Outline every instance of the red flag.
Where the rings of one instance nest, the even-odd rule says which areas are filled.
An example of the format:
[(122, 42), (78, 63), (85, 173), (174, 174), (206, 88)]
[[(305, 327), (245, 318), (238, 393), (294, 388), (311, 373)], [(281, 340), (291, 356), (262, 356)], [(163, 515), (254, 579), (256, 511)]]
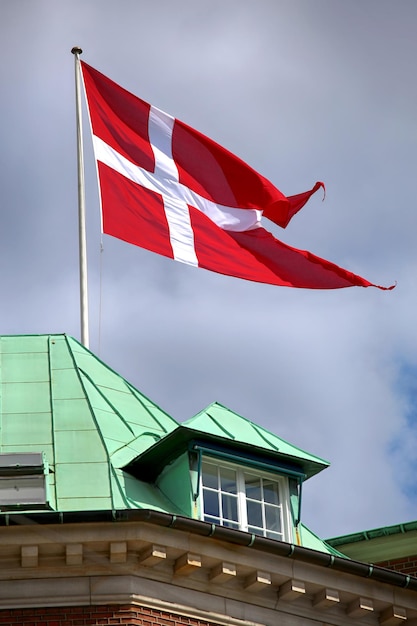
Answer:
[(329, 289), (352, 286), (375, 286), (368, 281), (306, 251), (297, 250), (279, 241), (261, 226), (262, 215), (285, 228), (293, 216), (324, 183), (317, 183), (310, 191), (287, 198), (270, 182), (233, 154), (189, 126), (136, 97), (82, 61), (82, 70), (92, 128), (94, 149), (98, 167), (104, 233), (182, 262), (224, 274), (259, 282), (286, 286)]

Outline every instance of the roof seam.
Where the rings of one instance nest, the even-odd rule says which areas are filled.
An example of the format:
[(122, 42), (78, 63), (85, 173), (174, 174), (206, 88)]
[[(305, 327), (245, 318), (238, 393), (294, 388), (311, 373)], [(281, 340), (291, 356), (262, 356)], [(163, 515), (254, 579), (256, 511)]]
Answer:
[(107, 466), (108, 468), (108, 474), (110, 497), (113, 509), (115, 505), (112, 487), (111, 474), (111, 463), (109, 453), (102, 433), (98, 423), (86, 389), (81, 374), (85, 375), (87, 379), (91, 382), (88, 376), (79, 368), (74, 355), (71, 347), (66, 336), (69, 352), (73, 361), (75, 370), (77, 374), (80, 384), (84, 392), (86, 401), (88, 405), (90, 412), (103, 446), (108, 462)]
[(231, 438), (233, 440), (237, 439), (235, 437), (235, 436), (220, 424), (218, 420), (214, 417), (207, 411), (207, 414), (210, 418), (218, 427), (218, 428)]
[[(316, 468), (313, 475), (329, 466), (329, 462), (294, 445), (261, 427), (256, 424), (247, 418), (231, 410), (217, 402), (208, 406), (205, 410), (201, 411), (192, 418), (184, 422), (184, 426), (188, 428), (197, 429), (202, 432), (215, 434), (214, 425), (222, 431), (225, 437), (237, 443), (245, 443), (253, 446), (255, 441), (258, 437), (261, 441), (257, 443), (258, 447), (262, 449), (268, 449), (271, 453), (276, 453), (297, 459), (302, 459), (304, 463), (310, 464)], [(242, 434), (243, 430), (239, 427), (238, 421), (249, 426), (245, 435)], [(216, 436), (222, 436), (218, 432)], [(246, 432), (246, 428), (242, 429)]]
[[(87, 372), (81, 368), (77, 367), (78, 371), (84, 375), (104, 401), (112, 410), (119, 418), (130, 432), (135, 436), (135, 432), (134, 431), (127, 421), (109, 399), (105, 396), (101, 390), (100, 386), (96, 385)], [(83, 384), (83, 388), (87, 396), (86, 389)], [(96, 420), (95, 420), (98, 428), (102, 432), (98, 425)]]
[[(157, 418), (148, 408), (141, 397), (138, 394), (142, 395), (136, 388), (131, 385), (128, 381), (124, 380), (125, 384), (131, 392), (140, 403), (144, 409), (153, 420), (157, 423), (160, 428), (162, 432), (168, 433), (168, 432)], [(159, 411), (160, 410), (175, 423), (176, 427), (178, 426), (178, 423), (169, 415), (158, 406)], [(156, 405), (152, 402), (155, 407)]]
[(276, 446), (273, 442), (268, 439), (263, 432), (264, 429), (261, 428), (252, 422), (250, 423), (252, 423), (255, 430), (261, 438), (262, 439), (269, 445), (271, 446), (278, 451), (280, 451), (280, 448)]
[[(52, 337), (48, 336), (48, 348), (47, 353), (49, 376), (49, 384), (50, 390), (49, 397), (50, 401), (51, 423), (51, 435), (52, 445), (53, 465), (55, 470), (56, 462), (56, 448), (55, 425), (55, 421), (54, 406), (53, 397), (52, 374), (51, 344), (51, 338)], [(53, 481), (55, 507), (58, 503), (58, 485), (56, 480)], [(49, 483), (48, 488), (52, 487)]]
[[(128, 442), (121, 445), (116, 449), (114, 450), (110, 456), (110, 458), (112, 457), (122, 450), (130, 447), (132, 443), (145, 436), (150, 436), (154, 438), (156, 443), (161, 440), (162, 437), (159, 436), (151, 431), (145, 431), (141, 433), (141, 434), (134, 437), (128, 441)], [(114, 439), (113, 439), (109, 437), (112, 441), (119, 441)]]

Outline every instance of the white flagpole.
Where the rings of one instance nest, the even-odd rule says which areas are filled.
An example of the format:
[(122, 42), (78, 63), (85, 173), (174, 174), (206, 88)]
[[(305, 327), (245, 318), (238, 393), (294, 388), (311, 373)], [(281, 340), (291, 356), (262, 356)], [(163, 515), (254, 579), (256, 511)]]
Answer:
[(84, 164), (82, 130), (81, 82), (80, 73), (81, 70), (79, 56), (82, 52), (81, 48), (74, 46), (71, 51), (74, 55), (75, 69), (76, 120), (77, 134), (77, 154), (78, 176), (78, 204), (79, 226), (79, 260), (80, 282), (80, 302), (81, 324), (81, 343), (89, 349), (88, 305), (87, 261), (86, 230), (85, 203)]

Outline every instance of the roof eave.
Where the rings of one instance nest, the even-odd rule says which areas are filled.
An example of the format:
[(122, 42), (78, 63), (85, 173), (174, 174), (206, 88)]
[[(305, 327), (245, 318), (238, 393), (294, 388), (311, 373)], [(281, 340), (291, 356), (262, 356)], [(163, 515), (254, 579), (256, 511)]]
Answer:
[(136, 522), (145, 522), (169, 529), (173, 529), (232, 544), (253, 549), (274, 556), (285, 557), (327, 569), (331, 569), (341, 572), (412, 590), (417, 592), (417, 578), (395, 571), (308, 548), (301, 546), (254, 535), (243, 531), (211, 524), (211, 523), (148, 509), (136, 510), (129, 510), (82, 511), (37, 513), (25, 514), (0, 514), (0, 526), (9, 526), (25, 524), (67, 524), (103, 522), (111, 523)]
[(123, 469), (134, 476), (146, 476), (150, 482), (154, 481), (164, 468), (181, 454), (192, 448), (194, 444), (211, 444), (214, 448), (228, 450), (237, 457), (248, 460), (254, 458), (287, 468), (303, 476), (303, 479), (308, 479), (329, 466), (325, 463), (321, 464), (308, 459), (293, 456), (277, 451), (273, 451), (210, 434), (181, 425), (180, 426), (128, 463)]

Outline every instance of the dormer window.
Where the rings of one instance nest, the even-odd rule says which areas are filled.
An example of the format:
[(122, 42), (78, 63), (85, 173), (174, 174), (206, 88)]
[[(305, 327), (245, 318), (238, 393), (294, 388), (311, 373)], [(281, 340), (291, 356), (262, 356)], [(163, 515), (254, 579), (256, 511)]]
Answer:
[(201, 484), (200, 488), (201, 504), (201, 517), (206, 521), (277, 540), (286, 541), (291, 541), (289, 517), (289, 505), (288, 482), (287, 478), (256, 471), (249, 467), (237, 466), (231, 463), (219, 462), (203, 457), (201, 469)]

